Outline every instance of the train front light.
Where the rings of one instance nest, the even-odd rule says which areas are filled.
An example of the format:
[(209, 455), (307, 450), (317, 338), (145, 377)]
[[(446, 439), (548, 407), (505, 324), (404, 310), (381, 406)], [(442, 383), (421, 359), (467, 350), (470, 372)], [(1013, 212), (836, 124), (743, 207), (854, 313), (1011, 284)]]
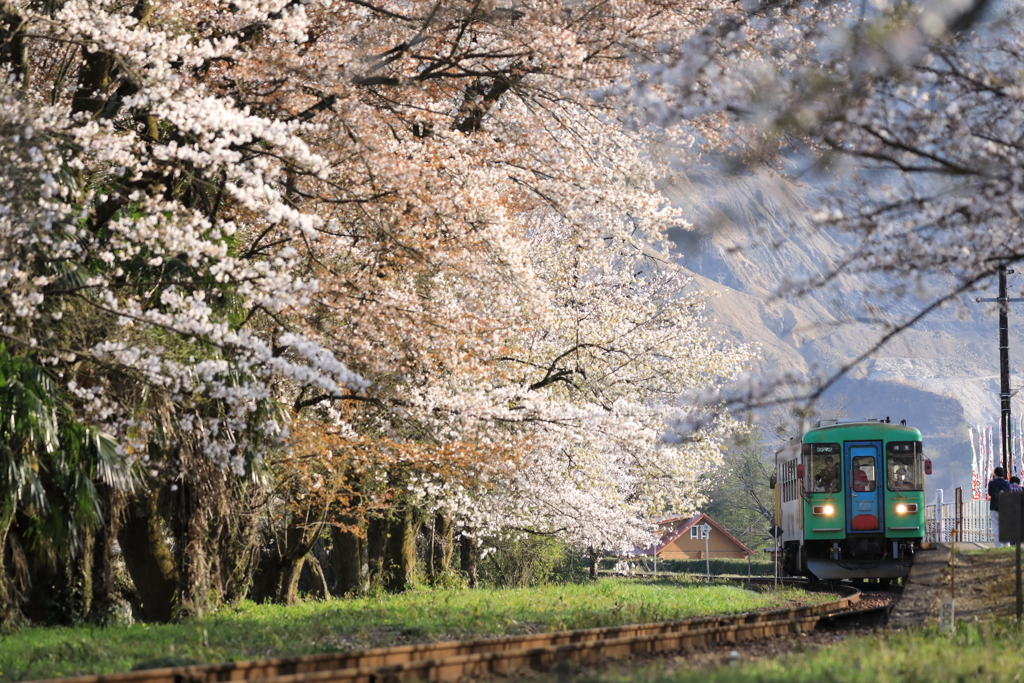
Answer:
[(901, 514), (914, 513), (918, 511), (918, 507), (917, 504), (907, 504), (901, 503), (896, 505), (895, 511), (897, 514)]
[(825, 504), (827, 505), (821, 505), (813, 506), (812, 510), (813, 514), (818, 515), (830, 516), (834, 514), (835, 510), (833, 505)]

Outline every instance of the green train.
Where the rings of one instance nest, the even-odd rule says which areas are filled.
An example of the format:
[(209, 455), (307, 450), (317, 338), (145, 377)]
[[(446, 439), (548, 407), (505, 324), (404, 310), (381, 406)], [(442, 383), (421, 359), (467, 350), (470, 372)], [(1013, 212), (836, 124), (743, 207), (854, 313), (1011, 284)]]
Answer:
[(792, 576), (805, 576), (820, 580), (859, 579), (895, 579), (908, 575), (915, 550), (919, 548), (925, 536), (925, 475), (931, 473), (931, 463), (923, 456), (921, 432), (904, 424), (891, 424), (887, 419), (847, 419), (822, 421), (776, 453), (775, 508), (782, 571)]

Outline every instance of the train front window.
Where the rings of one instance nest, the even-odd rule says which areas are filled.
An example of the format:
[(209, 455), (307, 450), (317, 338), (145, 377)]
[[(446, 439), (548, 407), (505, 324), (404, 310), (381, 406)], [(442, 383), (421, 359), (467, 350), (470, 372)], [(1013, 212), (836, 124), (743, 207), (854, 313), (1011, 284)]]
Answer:
[(833, 493), (838, 492), (842, 489), (841, 476), (841, 446), (837, 443), (832, 444), (810, 444), (810, 448), (805, 448), (804, 455), (809, 476), (805, 487), (809, 492), (822, 493)]
[(899, 491), (924, 491), (924, 480), (922, 464), (921, 442), (894, 442), (887, 445), (887, 485), (890, 490)]
[[(853, 492), (872, 492), (876, 490), (877, 480), (877, 476), (874, 456), (856, 456), (852, 458), (852, 474), (851, 479)], [(850, 451), (855, 452), (859, 448), (855, 448)], [(875, 451), (872, 447), (870, 450)]]

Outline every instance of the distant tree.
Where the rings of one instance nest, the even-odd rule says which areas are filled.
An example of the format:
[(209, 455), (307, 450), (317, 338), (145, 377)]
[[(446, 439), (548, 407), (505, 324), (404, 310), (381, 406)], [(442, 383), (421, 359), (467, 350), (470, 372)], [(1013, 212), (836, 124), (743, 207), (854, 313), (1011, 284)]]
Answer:
[(760, 413), (758, 422), (732, 442), (724, 452), (721, 466), (703, 477), (707, 487), (708, 503), (702, 510), (721, 523), (751, 547), (761, 548), (772, 543), (771, 529), (775, 525), (774, 492), (768, 484), (775, 471), (774, 455), (792, 440), (800, 438), (805, 430), (818, 421), (846, 417), (847, 397), (840, 395), (821, 401), (810, 409), (798, 406), (788, 409), (778, 408)]
[(772, 441), (764, 437), (759, 429), (755, 428), (732, 444), (724, 452), (721, 466), (705, 477), (709, 502), (701, 510), (726, 527), (734, 535), (751, 548), (757, 550), (770, 544), (773, 538), (770, 532), (775, 523), (774, 492), (768, 484), (774, 468)]

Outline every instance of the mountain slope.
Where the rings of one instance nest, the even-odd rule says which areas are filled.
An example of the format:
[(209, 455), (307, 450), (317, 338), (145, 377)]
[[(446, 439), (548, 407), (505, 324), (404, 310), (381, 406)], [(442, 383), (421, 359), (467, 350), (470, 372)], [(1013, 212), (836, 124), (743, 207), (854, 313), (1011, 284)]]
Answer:
[[(707, 175), (686, 177), (680, 174), (668, 179), (663, 192), (690, 216), (695, 229), (675, 231), (672, 236), (684, 255), (679, 262), (694, 275), (695, 286), (720, 293), (712, 301), (709, 316), (733, 340), (758, 343), (762, 349), (761, 370), (795, 369), (806, 374), (816, 365), (832, 372), (872, 347), (883, 333), (885, 321), (897, 321), (913, 314), (922, 306), (916, 292), (941, 288), (946, 278), (938, 273), (911, 292), (877, 275), (844, 274), (800, 297), (776, 298), (775, 293), (785, 281), (830, 272), (852, 245), (847, 237), (812, 228), (807, 218), (811, 211), (805, 190), (778, 178), (753, 175), (726, 178)], [(965, 301), (959, 306), (935, 312), (853, 369), (829, 393), (846, 407), (847, 416), (904, 419), (921, 430), (936, 468), (929, 488), (970, 487), (970, 448), (966, 425), (980, 423), (999, 424), (997, 320), (993, 306)], [(1024, 340), (1017, 332), (1020, 318), (1011, 316), (1012, 387), (1024, 386), (1014, 359), (1024, 357)], [(1015, 415), (1024, 406), (1014, 401)]]

